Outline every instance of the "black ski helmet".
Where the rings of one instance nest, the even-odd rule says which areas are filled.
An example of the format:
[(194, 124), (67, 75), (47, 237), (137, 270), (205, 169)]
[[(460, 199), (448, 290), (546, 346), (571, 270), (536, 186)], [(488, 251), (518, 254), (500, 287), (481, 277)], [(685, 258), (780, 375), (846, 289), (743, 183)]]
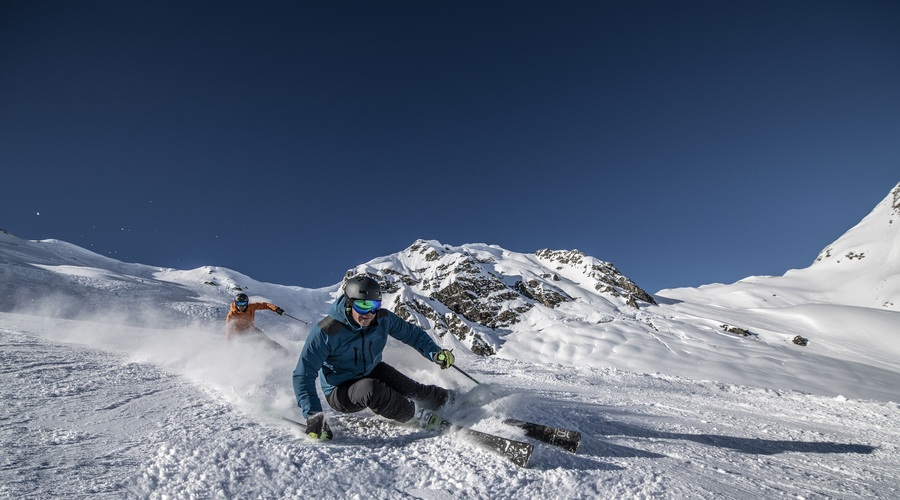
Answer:
[(377, 281), (367, 276), (356, 276), (347, 280), (345, 287), (345, 295), (348, 299), (355, 300), (382, 300), (382, 293), (381, 288)]
[(249, 302), (249, 298), (247, 294), (243, 293), (238, 293), (235, 298), (235, 302)]

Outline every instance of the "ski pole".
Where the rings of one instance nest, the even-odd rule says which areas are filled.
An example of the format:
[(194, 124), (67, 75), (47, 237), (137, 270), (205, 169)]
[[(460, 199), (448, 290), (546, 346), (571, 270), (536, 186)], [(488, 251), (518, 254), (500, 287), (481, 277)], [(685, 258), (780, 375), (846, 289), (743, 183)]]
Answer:
[(474, 382), (478, 385), (481, 383), (471, 376), (454, 364), (455, 365), (450, 365), (454, 368), (461, 373)]
[[(482, 385), (478, 381), (457, 366), (455, 365), (450, 365), (478, 385)], [(490, 388), (489, 384), (487, 389), (489, 393), (496, 397), (502, 397), (502, 395), (496, 391)]]
[(299, 422), (290, 418), (284, 417), (285, 416), (280, 416), (282, 419), (295, 425), (301, 427), (305, 429), (307, 426), (306, 424)]
[(286, 313), (283, 313), (283, 315), (308, 325), (309, 323), (305, 321), (298, 318), (292, 316)]

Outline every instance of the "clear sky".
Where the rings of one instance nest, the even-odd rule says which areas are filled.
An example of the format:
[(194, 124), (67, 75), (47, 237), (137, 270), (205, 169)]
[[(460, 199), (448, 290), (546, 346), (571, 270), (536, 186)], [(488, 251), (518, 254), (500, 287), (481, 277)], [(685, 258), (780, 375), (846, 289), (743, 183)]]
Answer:
[(448, 244), (488, 243), (526, 254), (543, 248), (576, 249), (613, 264), (648, 291), (736, 280), (810, 265), (818, 252), (865, 216), (900, 179), (900, 3), (892, 1), (583, 1), (380, 1), (376, 2), (2, 1), (0, 8), (0, 228), (27, 239), (61, 239), (123, 261), (185, 269), (208, 265), (229, 267), (262, 281), (315, 288), (339, 283), (347, 268), (404, 249), (420, 237)]

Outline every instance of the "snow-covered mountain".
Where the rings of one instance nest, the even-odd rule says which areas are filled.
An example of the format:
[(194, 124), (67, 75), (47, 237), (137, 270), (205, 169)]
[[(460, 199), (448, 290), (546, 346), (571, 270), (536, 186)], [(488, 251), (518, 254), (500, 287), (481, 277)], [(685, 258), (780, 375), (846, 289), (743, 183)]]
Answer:
[(900, 312), (900, 185), (898, 185), (859, 223), (821, 251), (811, 266), (804, 269), (788, 271), (784, 276), (746, 278), (733, 285), (709, 285), (695, 289), (665, 290), (661, 295), (687, 301), (714, 302), (719, 306), (769, 309), (810, 304), (860, 307)]
[[(900, 199), (900, 184), (865, 218), (822, 252), (809, 268), (789, 271), (782, 277), (751, 277), (729, 285), (715, 284), (693, 289), (662, 290), (654, 298), (610, 264), (575, 250), (539, 250), (533, 254), (515, 253), (489, 244), (444, 245), (436, 241), (417, 241), (403, 251), (381, 257), (347, 271), (347, 276), (368, 273), (384, 286), (387, 307), (443, 339), (446, 344), (481, 355), (539, 363), (623, 369), (830, 395), (900, 401), (900, 341)], [(58, 317), (83, 317), (105, 311), (115, 303), (118, 317), (131, 317), (133, 323), (220, 325), (233, 295), (239, 291), (279, 304), (307, 324), (318, 321), (342, 284), (320, 290), (261, 283), (230, 269), (209, 267), (183, 271), (123, 263), (57, 240), (27, 241), (0, 232), (0, 275), (6, 283), (16, 283), (0, 301), (0, 311), (37, 309)], [(299, 350), (306, 328), (289, 319), (262, 316), (261, 321), (279, 341)], [(824, 357), (837, 364), (826, 377), (819, 371)], [(749, 357), (771, 360), (763, 366), (741, 362)], [(791, 342), (798, 336), (809, 341), (805, 347)]]
[[(503, 415), (577, 428), (588, 436), (579, 456), (540, 449), (525, 476), (466, 445), (461, 456), (445, 452), (458, 436), (425, 439), (414, 429), (362, 428), (355, 417), (332, 416), (343, 439), (324, 445), (289, 438), (293, 430), (270, 418), (271, 412), (296, 415), (289, 380), (295, 357), (281, 358), (252, 345), (236, 347), (223, 342), (224, 316), (236, 292), (283, 306), (291, 317), (259, 313), (256, 324), (296, 355), (311, 324), (321, 319), (342, 284), (319, 289), (261, 283), (234, 270), (217, 267), (177, 270), (120, 262), (58, 240), (26, 241), (0, 229), (0, 392), (6, 404), (0, 415), (0, 444), (6, 455), (0, 468), (0, 497), (107, 494), (111, 497), (220, 496), (258, 497), (371, 496), (382, 498), (505, 497), (538, 495), (549, 498), (647, 496), (685, 497), (782, 495), (887, 498), (897, 494), (900, 457), (893, 423), (900, 414), (900, 228), (900, 184), (868, 216), (821, 252), (810, 267), (775, 277), (749, 277), (738, 282), (648, 293), (609, 263), (575, 250), (541, 250), (525, 255), (487, 244), (452, 246), (425, 240), (347, 271), (347, 276), (365, 272), (383, 283), (387, 307), (431, 332), (441, 345), (456, 349), (458, 364), (484, 384), (477, 389), (493, 393), (485, 405), (453, 416), (462, 423), (501, 434)], [(473, 383), (450, 370), (442, 372), (401, 346), (391, 345), (385, 359), (423, 380), (466, 392)], [(808, 472), (809, 455), (829, 470)], [(330, 483), (320, 478), (326, 468), (340, 475)], [(849, 468), (841, 458), (849, 453), (857, 464)]]

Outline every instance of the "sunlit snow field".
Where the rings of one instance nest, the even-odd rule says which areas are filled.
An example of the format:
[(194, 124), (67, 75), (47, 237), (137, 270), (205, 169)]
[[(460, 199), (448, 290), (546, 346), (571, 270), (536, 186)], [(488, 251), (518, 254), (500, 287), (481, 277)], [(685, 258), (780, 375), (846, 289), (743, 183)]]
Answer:
[[(280, 416), (302, 420), (292, 393), (291, 373), (310, 326), (321, 318), (340, 286), (310, 289), (260, 283), (229, 269), (207, 267), (185, 271), (122, 263), (55, 240), (32, 242), (0, 231), (0, 399), (0, 498), (569, 498), (897, 498), (900, 494), (900, 341), (900, 293), (898, 289), (900, 208), (893, 191), (867, 218), (832, 244), (812, 266), (776, 277), (751, 277), (739, 282), (657, 292), (657, 304), (628, 309), (579, 285), (580, 276), (571, 269), (560, 270), (559, 288), (577, 299), (554, 308), (536, 306), (496, 339), (497, 355), (479, 357), (449, 334), (436, 340), (457, 353), (457, 365), (481, 384), (454, 370), (443, 371), (398, 342), (390, 343), (385, 359), (412, 377), (456, 390), (460, 397), (447, 416), (461, 425), (519, 440), (529, 440), (502, 420), (511, 417), (580, 430), (584, 438), (577, 454), (537, 443), (529, 467), (519, 468), (457, 433), (437, 434), (385, 422), (369, 413), (327, 416), (337, 437), (331, 442), (313, 442)], [(256, 323), (291, 352), (285, 357), (252, 342), (225, 343), (222, 324), (232, 288), (239, 284), (255, 299), (281, 304), (294, 319), (260, 312)], [(481, 243), (451, 248), (436, 242), (420, 242), (446, 253), (479, 255), (507, 274), (543, 273), (540, 260)], [(424, 268), (409, 251), (359, 265), (359, 272)], [(749, 330), (748, 337), (725, 332), (723, 323)], [(790, 342), (798, 334), (810, 340), (805, 347)]]

